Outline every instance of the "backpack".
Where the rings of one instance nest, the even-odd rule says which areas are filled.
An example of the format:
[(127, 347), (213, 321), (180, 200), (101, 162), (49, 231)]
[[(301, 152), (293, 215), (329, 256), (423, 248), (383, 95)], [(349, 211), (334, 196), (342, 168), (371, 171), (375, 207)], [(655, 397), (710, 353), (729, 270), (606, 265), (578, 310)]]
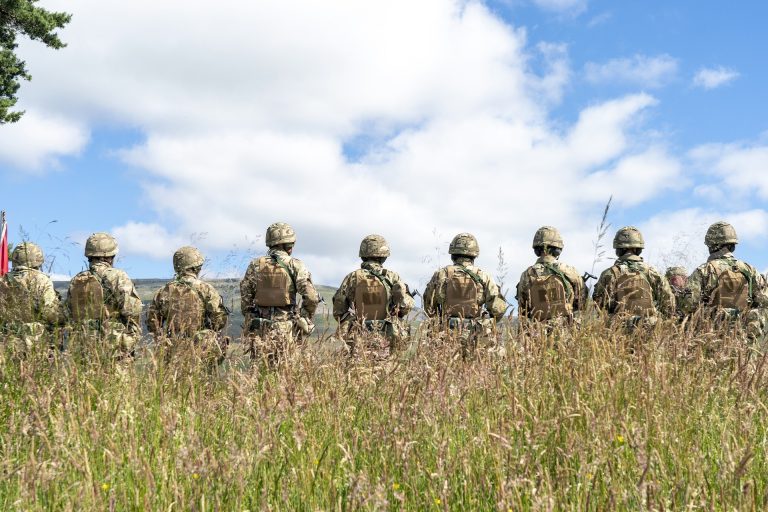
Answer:
[(386, 283), (386, 278), (370, 270), (362, 270), (357, 273), (357, 282), (354, 297), (354, 304), (357, 318), (360, 320), (383, 320), (388, 317), (389, 295), (389, 289)]
[(656, 309), (653, 297), (653, 292), (649, 280), (642, 271), (636, 266), (631, 264), (626, 266), (627, 272), (621, 272), (618, 276), (615, 282), (616, 304), (615, 313), (627, 313), (634, 316), (642, 316), (646, 317), (655, 315)]
[(76, 322), (95, 321), (105, 321), (109, 316), (108, 311), (105, 305), (105, 292), (101, 279), (94, 273), (90, 271), (85, 271), (76, 275), (70, 282), (68, 294), (68, 300), (69, 310), (72, 321)]
[(717, 283), (713, 291), (710, 296), (710, 304), (716, 308), (733, 309), (744, 311), (748, 309), (750, 305), (752, 293), (751, 286), (752, 280), (750, 275), (735, 264), (730, 267), (720, 271), (717, 277)]
[(28, 288), (22, 283), (15, 280), (10, 273), (0, 280), (0, 310), (2, 313), (2, 320), (7, 322), (24, 323), (36, 322), (36, 314), (34, 301)]
[(166, 331), (172, 336), (183, 336), (190, 337), (203, 328), (204, 314), (204, 304), (198, 292), (193, 287), (186, 283), (175, 281), (168, 284), (167, 288), (168, 294), (168, 306), (166, 326)]
[(482, 285), (480, 277), (463, 267), (454, 265), (446, 268), (446, 293), (444, 309), (444, 315), (450, 317), (459, 317), (469, 319), (479, 317), (481, 306), (477, 303), (478, 290), (478, 284)]
[(572, 313), (572, 304), (568, 297), (573, 293), (571, 284), (559, 270), (553, 267), (545, 266), (551, 273), (544, 275), (536, 275), (531, 277), (531, 284), (528, 292), (529, 298), (529, 307), (528, 316), (535, 320), (544, 321), (560, 317), (570, 317)]
[(258, 266), (259, 270), (256, 279), (256, 287), (255, 302), (258, 307), (284, 307), (292, 304), (291, 285), (294, 281), (294, 277), (290, 272), (287, 266), (275, 256), (265, 256), (258, 259)]

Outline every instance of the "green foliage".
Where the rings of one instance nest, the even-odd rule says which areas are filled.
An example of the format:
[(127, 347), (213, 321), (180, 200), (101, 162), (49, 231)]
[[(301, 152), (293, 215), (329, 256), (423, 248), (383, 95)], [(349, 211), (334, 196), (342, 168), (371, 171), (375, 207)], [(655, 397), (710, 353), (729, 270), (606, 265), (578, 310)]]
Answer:
[(766, 509), (768, 505), (768, 433), (766, 356), (732, 335), (687, 335), (671, 325), (630, 336), (594, 321), (570, 337), (511, 336), (505, 357), (493, 359), (484, 354), (464, 364), (451, 341), (426, 339), (398, 359), (381, 364), (365, 359), (353, 362), (323, 349), (329, 340), (307, 347), (275, 371), (244, 365), (235, 352), (231, 366), (212, 375), (191, 360), (163, 364), (163, 357), (146, 348), (132, 364), (75, 351), (50, 358), (45, 347), (20, 359), (10, 348), (0, 354), (0, 466), (6, 469), (0, 483), (0, 509), (231, 510), (295, 509), (308, 510), (487, 510)]
[(41, 42), (50, 48), (57, 49), (63, 48), (65, 45), (59, 38), (55, 30), (63, 27), (72, 19), (70, 14), (59, 12), (50, 12), (40, 7), (35, 6), (38, 0), (0, 0), (0, 124), (19, 121), (24, 112), (11, 110), (17, 102), (17, 93), (20, 87), (20, 80), (30, 80), (31, 76), (27, 71), (25, 62), (18, 57), (15, 52), (17, 45), (17, 36), (22, 35)]

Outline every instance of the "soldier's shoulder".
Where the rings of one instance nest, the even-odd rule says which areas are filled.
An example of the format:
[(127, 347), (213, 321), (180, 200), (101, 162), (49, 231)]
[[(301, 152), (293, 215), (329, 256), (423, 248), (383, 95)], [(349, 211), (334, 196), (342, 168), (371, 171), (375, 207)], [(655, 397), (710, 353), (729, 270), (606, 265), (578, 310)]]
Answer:
[(126, 271), (118, 268), (112, 267), (107, 267), (103, 272), (105, 277), (109, 279), (120, 280), (124, 280), (131, 281), (131, 279)]
[(399, 274), (396, 272), (385, 268), (384, 271), (384, 275), (388, 278), (393, 281), (398, 281), (401, 279)]
[(566, 263), (561, 262), (557, 262), (557, 266), (559, 270), (568, 275), (580, 277), (578, 270), (573, 266)]

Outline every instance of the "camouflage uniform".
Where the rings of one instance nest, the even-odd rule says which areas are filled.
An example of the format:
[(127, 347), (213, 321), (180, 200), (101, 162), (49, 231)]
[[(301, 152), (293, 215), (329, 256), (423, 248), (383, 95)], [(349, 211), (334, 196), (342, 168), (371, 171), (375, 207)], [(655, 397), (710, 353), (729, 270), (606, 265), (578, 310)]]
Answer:
[[(462, 233), (453, 238), (448, 251), (454, 258), (453, 264), (436, 271), (425, 288), (423, 299), (424, 313), (438, 322), (438, 326), (459, 337), (462, 348), (462, 353), (465, 358), (472, 353), (479, 342), (495, 347), (495, 325), (503, 316), (508, 308), (508, 304), (490, 275), (473, 264), (474, 260), (479, 254), (479, 246), (474, 236), (468, 233)], [(473, 306), (477, 313), (470, 316), (452, 313), (448, 310), (454, 308), (449, 299), (449, 288), (455, 276), (466, 276), (476, 283), (476, 296), (468, 298), (466, 306)]]
[(665, 277), (671, 288), (675, 296), (676, 308), (676, 317), (681, 320), (686, 316), (683, 310), (683, 298), (685, 291), (688, 274), (685, 268), (677, 266), (673, 266), (668, 268), (665, 273)]
[[(588, 292), (583, 278), (574, 267), (558, 261), (557, 257), (547, 253), (548, 248), (562, 250), (564, 245), (559, 232), (553, 227), (545, 226), (536, 231), (533, 242), (533, 248), (541, 253), (535, 264), (524, 271), (516, 288), (520, 319), (544, 320), (551, 326), (572, 321), (575, 315), (585, 307), (588, 297)], [(564, 297), (550, 297), (559, 294), (547, 293), (542, 284), (549, 279), (555, 279), (554, 284), (564, 293)], [(532, 291), (545, 296), (539, 297), (532, 296)]]
[[(251, 262), (240, 284), (241, 298), (241, 309), (244, 316), (244, 336), (250, 339), (252, 355), (256, 345), (259, 345), (260, 352), (274, 362), (297, 340), (310, 333), (314, 328), (313, 317), (319, 302), (319, 296), (312, 282), (311, 275), (302, 262), (292, 257), (283, 247), (287, 245), (292, 246), (296, 239), (293, 229), (286, 223), (274, 223), (267, 230), (266, 242), (269, 249), (267, 256), (255, 259)], [(259, 303), (264, 301), (259, 284), (270, 270), (279, 267), (287, 276), (285, 283), (285, 292), (288, 304), (283, 306), (270, 306)], [(297, 311), (297, 293), (302, 299), (300, 310)]]
[[(11, 257), (14, 269), (0, 279), (0, 329), (6, 342), (20, 352), (24, 353), (45, 342), (46, 335), (52, 336), (55, 327), (61, 322), (60, 298), (48, 276), (39, 270), (44, 261), (44, 255), (38, 246), (32, 243), (24, 242), (15, 247)], [(52, 337), (48, 341), (49, 346), (54, 345)]]
[[(201, 357), (208, 362), (223, 361), (226, 354), (228, 340), (220, 335), (226, 324), (229, 312), (224, 305), (222, 297), (212, 285), (203, 281), (198, 277), (204, 262), (204, 256), (194, 247), (182, 247), (174, 254), (173, 263), (176, 274), (174, 279), (157, 291), (149, 308), (147, 320), (148, 330), (154, 334), (159, 344), (169, 346), (169, 356), (188, 341), (200, 352)], [(194, 293), (189, 300), (184, 294), (188, 290)], [(193, 308), (197, 311), (187, 311), (186, 308)]]
[[(626, 252), (616, 260), (613, 266), (603, 271), (595, 286), (593, 299), (598, 307), (612, 315), (616, 315), (633, 327), (641, 320), (647, 325), (655, 325), (660, 317), (669, 318), (673, 316), (675, 311), (675, 297), (668, 282), (656, 269), (644, 262), (642, 257)], [(644, 248), (644, 242), (641, 233), (632, 226), (619, 229), (614, 240), (614, 249)], [(643, 295), (638, 289), (626, 289), (621, 286), (623, 279), (636, 274), (643, 278), (650, 290), (650, 297), (646, 297), (647, 309), (640, 311), (635, 308), (632, 302)]]
[[(765, 278), (755, 267), (737, 259), (728, 249), (727, 245), (739, 243), (734, 227), (724, 222), (718, 222), (709, 227), (704, 240), (711, 252), (706, 263), (699, 266), (689, 277), (682, 302), (682, 308), (687, 314), (691, 314), (701, 308), (706, 312), (706, 316), (714, 320), (716, 325), (731, 325), (738, 320), (743, 324), (750, 339), (757, 340), (765, 335), (768, 306), (768, 285)], [(730, 271), (738, 277), (744, 276), (744, 289), (745, 303), (744, 310), (718, 305), (716, 296), (721, 276)]]
[[(353, 353), (359, 341), (368, 340), (372, 337), (365, 333), (374, 333), (373, 340), (375, 344), (380, 341), (375, 334), (384, 333), (390, 353), (397, 348), (407, 336), (407, 327), (402, 320), (414, 307), (415, 302), (409, 293), (407, 285), (403, 282), (398, 274), (383, 267), (383, 260), (389, 257), (390, 251), (385, 239), (378, 235), (368, 235), (361, 243), (359, 256), (364, 260), (360, 269), (349, 273), (344, 279), (333, 297), (333, 314), (339, 325), (339, 332)], [(356, 301), (375, 300), (365, 294), (361, 287), (368, 286), (369, 281), (384, 288), (383, 292), (381, 308), (387, 311), (381, 314), (371, 313), (376, 318), (372, 318), (361, 311), (367, 306), (370, 310), (370, 304), (356, 304)], [(376, 257), (380, 261), (372, 261)], [(362, 310), (357, 312), (356, 306)]]
[[(108, 233), (93, 233), (86, 242), (85, 255), (89, 260), (89, 269), (78, 274), (71, 279), (66, 302), (66, 308), (74, 335), (81, 339), (99, 339), (105, 342), (108, 349), (118, 358), (132, 354), (141, 335), (140, 317), (142, 310), (142, 302), (132, 281), (124, 271), (113, 267), (107, 259), (115, 256), (118, 251), (117, 241)], [(89, 274), (97, 278), (103, 290), (103, 314), (100, 318), (76, 319), (73, 315), (77, 309), (73, 291), (80, 278), (88, 278)]]

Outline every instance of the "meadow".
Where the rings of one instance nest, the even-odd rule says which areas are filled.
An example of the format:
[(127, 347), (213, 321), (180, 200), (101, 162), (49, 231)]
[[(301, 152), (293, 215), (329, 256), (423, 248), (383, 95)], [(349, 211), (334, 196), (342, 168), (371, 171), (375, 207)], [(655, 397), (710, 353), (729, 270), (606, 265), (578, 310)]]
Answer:
[(113, 362), (98, 352), (49, 354), (43, 349), (20, 359), (6, 349), (0, 363), (0, 510), (558, 510), (655, 509), (762, 510), (768, 506), (766, 355), (733, 333), (693, 335), (671, 323), (629, 334), (591, 318), (577, 330), (559, 335), (505, 333), (506, 355), (478, 352), (476, 359), (462, 362), (456, 342), (416, 330), (411, 347), (386, 361), (347, 357), (338, 341), (324, 336), (312, 341), (275, 369), (248, 363), (239, 344), (233, 346), (228, 361), (212, 374), (192, 357), (166, 362), (147, 345), (132, 362)]

